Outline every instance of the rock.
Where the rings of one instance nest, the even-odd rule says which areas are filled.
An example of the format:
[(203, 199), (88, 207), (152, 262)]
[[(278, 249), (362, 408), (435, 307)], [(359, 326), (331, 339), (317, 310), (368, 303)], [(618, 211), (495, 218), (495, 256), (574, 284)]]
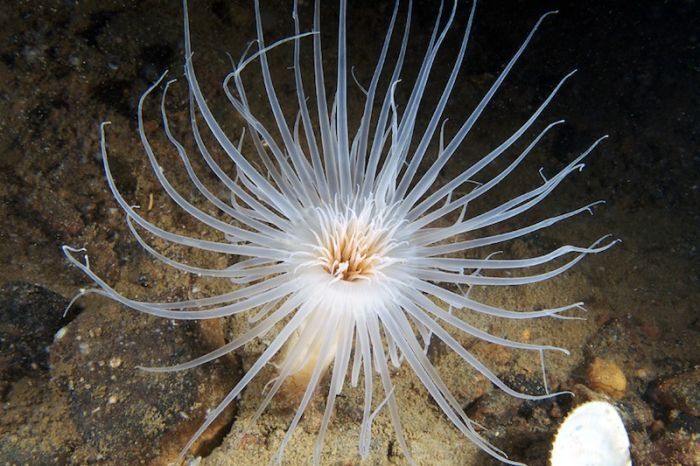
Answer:
[(695, 465), (700, 464), (700, 435), (684, 430), (678, 431), (664, 431), (659, 437), (650, 443), (637, 442), (640, 446), (633, 449), (633, 456), (634, 464), (643, 465)]
[(666, 408), (670, 410), (675, 409), (685, 413), (696, 417), (700, 417), (700, 366), (694, 369), (663, 380), (657, 384), (655, 392), (655, 398)]
[(10, 383), (20, 377), (32, 373), (46, 371), (48, 367), (48, 355), (47, 348), (51, 343), (55, 334), (67, 321), (63, 321), (63, 313), (68, 303), (65, 298), (43, 287), (23, 282), (12, 282), (0, 287), (0, 394), (2, 394)]
[(47, 350), (59, 328), (69, 322), (62, 317), (69, 300), (41, 286), (22, 282), (11, 282), (0, 287), (0, 392), (2, 396), (2, 406), (0, 410), (0, 456), (3, 464), (69, 464), (74, 447), (79, 439), (70, 422), (66, 422), (67, 405), (63, 397), (50, 388), (48, 368), (49, 354)]
[(625, 375), (619, 366), (612, 361), (601, 358), (595, 358), (588, 367), (587, 374), (588, 385), (593, 389), (597, 391), (602, 392), (614, 398), (618, 399), (622, 398), (625, 394), (627, 383)]
[[(466, 412), (469, 418), (487, 428), (481, 433), (487, 439), (508, 452), (510, 459), (530, 464), (537, 464), (537, 458), (545, 458), (549, 449), (550, 433), (553, 422), (550, 412), (555, 408), (561, 409), (560, 403), (570, 403), (570, 397), (565, 395), (541, 401), (527, 401), (516, 398), (495, 388), (471, 403)], [(544, 393), (541, 382), (531, 379), (520, 377), (509, 377), (504, 381), (516, 390), (528, 393)]]
[[(85, 458), (96, 457), (109, 464), (138, 464), (165, 465), (172, 461), (203, 421), (206, 411), (219, 403), (236, 382), (239, 370), (228, 361), (214, 362), (194, 369), (164, 374), (149, 373), (138, 369), (137, 365), (150, 366), (169, 365), (190, 360), (214, 349), (202, 343), (196, 322), (185, 322), (154, 318), (119, 306), (111, 302), (85, 300), (100, 306), (91, 305), (67, 327), (65, 334), (51, 346), (52, 374), (57, 385), (67, 396), (70, 416), (89, 451), (84, 452)], [(223, 430), (231, 419), (236, 406), (230, 406), (189, 452), (196, 454), (217, 436), (225, 434)]]
[(7, 394), (0, 409), (0, 463), (4, 465), (56, 465), (85, 464), (84, 458), (72, 458), (76, 446), (81, 444), (82, 440), (75, 430), (69, 418), (66, 398), (51, 388), (48, 373), (42, 373), (38, 376), (25, 376), (14, 382)]

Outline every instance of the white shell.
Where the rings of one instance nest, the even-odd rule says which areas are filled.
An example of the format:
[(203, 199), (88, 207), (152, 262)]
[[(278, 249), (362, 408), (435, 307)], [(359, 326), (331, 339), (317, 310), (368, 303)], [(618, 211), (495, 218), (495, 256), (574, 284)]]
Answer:
[(551, 466), (631, 466), (628, 436), (619, 414), (611, 404), (601, 401), (591, 401), (583, 404), (576, 408), (564, 421), (558, 431), (553, 444), (550, 459)]

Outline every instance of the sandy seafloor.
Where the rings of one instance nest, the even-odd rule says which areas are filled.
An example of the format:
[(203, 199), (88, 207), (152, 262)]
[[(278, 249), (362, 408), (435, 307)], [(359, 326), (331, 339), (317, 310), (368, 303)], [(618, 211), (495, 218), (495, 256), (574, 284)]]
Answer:
[[(470, 417), (485, 427), (481, 434), (516, 460), (543, 466), (557, 425), (574, 406), (588, 399), (607, 399), (618, 408), (631, 437), (633, 462), (639, 465), (699, 465), (700, 339), (698, 248), (698, 132), (700, 103), (697, 2), (556, 2), (510, 1), (479, 4), (465, 63), (447, 111), (447, 135), (469, 114), (541, 14), (556, 6), (561, 14), (547, 19), (475, 128), (439, 179), (444, 182), (484, 155), (519, 127), (567, 71), (580, 69), (518, 145), (475, 181), (483, 181), (515, 156), (547, 123), (564, 117), (567, 123), (547, 136), (528, 160), (474, 209), (488, 207), (537, 185), (539, 168), (551, 176), (602, 134), (611, 135), (588, 159), (585, 170), (570, 177), (544, 203), (527, 214), (481, 233), (504, 231), (602, 199), (608, 203), (557, 226), (478, 254), (502, 249), (504, 257), (518, 258), (541, 254), (564, 244), (587, 245), (608, 232), (623, 242), (603, 254), (587, 257), (570, 272), (536, 286), (472, 289), (472, 296), (505, 308), (527, 310), (585, 301), (587, 321), (546, 319), (509, 322), (462, 313), (464, 319), (498, 335), (569, 348), (571, 355), (546, 354), (548, 385), (577, 394), (540, 402), (526, 402), (504, 395), (435, 338), (428, 356)], [(106, 185), (98, 145), (98, 123), (109, 119), (109, 154), (117, 182), (126, 199), (162, 227), (204, 238), (218, 238), (171, 203), (152, 175), (135, 130), (138, 96), (167, 68), (176, 79), (168, 105), (173, 129), (188, 145), (180, 7), (178, 1), (3, 1), (0, 10), (0, 444), (0, 464), (168, 464), (200, 423), (205, 410), (215, 405), (248, 369), (270, 340), (251, 344), (222, 361), (171, 376), (142, 373), (135, 366), (181, 362), (220, 345), (245, 329), (244, 319), (182, 324), (144, 316), (98, 297), (84, 297), (65, 319), (60, 316), (69, 298), (89, 283), (60, 253), (61, 244), (88, 248), (91, 267), (116, 289), (139, 299), (174, 300), (225, 292), (232, 284), (198, 279), (157, 264), (128, 233), (123, 216)], [(200, 83), (224, 127), (236, 138), (243, 122), (227, 105), (219, 84), (229, 69), (227, 52), (238, 58), (253, 35), (252, 1), (192, 1), (191, 12), (196, 67)], [(233, 440), (257, 408), (264, 384), (275, 374), (270, 367), (238, 398), (193, 453), (205, 465), (268, 464), (293, 415), (294, 401), (278, 399), (236, 446)], [(451, 425), (406, 364), (392, 374), (409, 447), (418, 465), (496, 465)], [(369, 458), (362, 460), (356, 452), (363, 390), (344, 390), (324, 446), (322, 464), (405, 464), (386, 412), (376, 418)], [(391, 10), (391, 2), (349, 2), (349, 59), (360, 83), (368, 83)], [(512, 387), (535, 394), (543, 390), (537, 355), (508, 350), (457, 333), (458, 340)], [(406, 102), (439, 2), (417, 1), (405, 76), (397, 91), (398, 102)], [(202, 205), (160, 129), (157, 94), (145, 106), (146, 129), (166, 171), (185, 195)], [(324, 393), (319, 393), (286, 449), (284, 464), (308, 464), (324, 405)], [(467, 5), (460, 4), (455, 28), (436, 63), (425, 107), (437, 102), (465, 24)], [(291, 47), (282, 47), (271, 56), (278, 95), (292, 120), (296, 103), (290, 66)], [(290, 2), (263, 2), (265, 31), (269, 39), (288, 36), (292, 30)], [(247, 94), (266, 127), (273, 125), (255, 63), (246, 77)], [(177, 249), (155, 240), (159, 249), (201, 265), (225, 267), (232, 259)], [(322, 2), (329, 70), (334, 62), (335, 1)], [(615, 382), (596, 384), (591, 370), (604, 362)], [(357, 120), (360, 98), (355, 88), (351, 98), (351, 124)], [(309, 28), (310, 1), (303, 1), (303, 27)], [(222, 196), (227, 195), (204, 170), (203, 178)], [(301, 59), (310, 61), (308, 46)]]

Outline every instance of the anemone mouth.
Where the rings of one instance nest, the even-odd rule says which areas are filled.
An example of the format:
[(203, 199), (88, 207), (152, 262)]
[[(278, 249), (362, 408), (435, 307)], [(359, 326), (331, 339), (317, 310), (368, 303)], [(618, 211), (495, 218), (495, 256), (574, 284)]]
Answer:
[(324, 269), (336, 279), (351, 282), (362, 279), (368, 279), (375, 274), (375, 265), (378, 260), (375, 253), (377, 246), (370, 231), (363, 231), (352, 224), (348, 229), (336, 233), (330, 239), (330, 244), (326, 245), (320, 258)]
[(381, 214), (372, 202), (363, 203), (355, 201), (344, 205), (335, 204), (313, 209), (301, 224), (298, 238), (305, 247), (301, 255), (306, 256), (307, 260), (298, 265), (302, 267), (313, 267), (330, 277), (331, 283), (340, 282), (349, 283), (373, 281), (385, 275), (386, 268), (400, 261), (400, 243), (396, 238), (399, 223)]
[(349, 221), (342, 221), (335, 224), (333, 229), (325, 233), (319, 248), (319, 260), (324, 270), (335, 279), (350, 282), (364, 279), (368, 280), (376, 274), (377, 268), (382, 259), (381, 253), (385, 248), (386, 239), (384, 231), (365, 224), (356, 218), (350, 218)]

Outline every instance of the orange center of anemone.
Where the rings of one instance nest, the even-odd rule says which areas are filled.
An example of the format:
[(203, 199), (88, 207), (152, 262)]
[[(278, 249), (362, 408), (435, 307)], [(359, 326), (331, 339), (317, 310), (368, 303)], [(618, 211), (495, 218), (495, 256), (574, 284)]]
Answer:
[(338, 227), (335, 232), (324, 238), (320, 260), (324, 269), (336, 279), (350, 282), (362, 279), (368, 279), (374, 275), (376, 266), (380, 261), (379, 254), (383, 248), (385, 241), (384, 234), (380, 232), (372, 232), (370, 228), (356, 221), (352, 221)]

